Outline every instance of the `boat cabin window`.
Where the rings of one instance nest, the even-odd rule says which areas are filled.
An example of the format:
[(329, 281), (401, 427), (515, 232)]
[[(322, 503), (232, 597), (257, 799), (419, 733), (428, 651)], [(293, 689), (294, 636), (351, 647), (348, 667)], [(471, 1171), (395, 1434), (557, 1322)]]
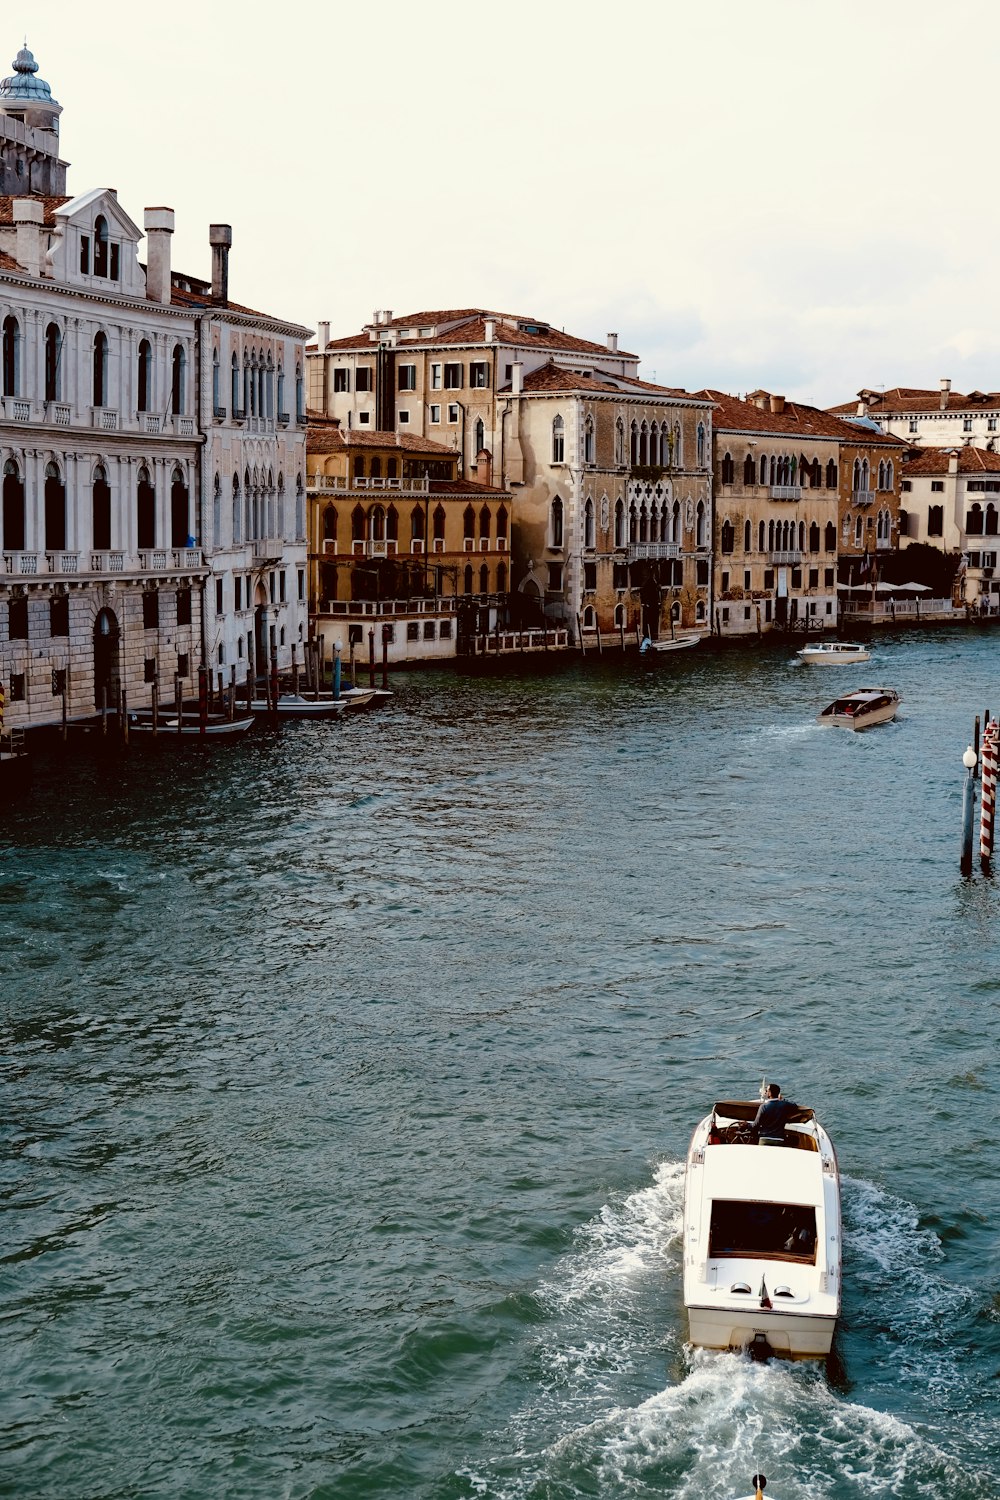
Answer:
[(766, 1258), (815, 1263), (817, 1238), (815, 1208), (807, 1206), (733, 1200), (713, 1201), (708, 1254), (712, 1258), (723, 1257)]

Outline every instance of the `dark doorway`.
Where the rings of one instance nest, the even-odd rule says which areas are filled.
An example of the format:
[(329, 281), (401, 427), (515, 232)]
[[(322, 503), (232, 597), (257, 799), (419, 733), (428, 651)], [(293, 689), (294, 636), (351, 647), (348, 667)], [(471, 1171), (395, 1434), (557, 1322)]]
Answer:
[(94, 624), (94, 695), (95, 707), (99, 710), (105, 706), (111, 707), (115, 705), (120, 684), (120, 662), (119, 658), (120, 630), (117, 618), (112, 610), (105, 608), (99, 612)]

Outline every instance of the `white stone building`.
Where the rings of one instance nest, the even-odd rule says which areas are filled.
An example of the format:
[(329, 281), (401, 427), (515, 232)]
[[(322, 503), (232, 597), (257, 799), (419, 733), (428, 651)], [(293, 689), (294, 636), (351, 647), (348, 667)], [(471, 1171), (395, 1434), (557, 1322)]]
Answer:
[(941, 378), (937, 390), (899, 387), (883, 390), (861, 389), (855, 402), (848, 402), (829, 409), (834, 415), (868, 417), (885, 432), (915, 446), (942, 448), (973, 446), (991, 450), (995, 447), (1000, 424), (1000, 392), (987, 393), (974, 391), (966, 395), (952, 390), (950, 378)]
[[(147, 266), (138, 259), (142, 231), (107, 188), (67, 198), (64, 163), (58, 157), (59, 110), (26, 48), (0, 91), (0, 322), (2, 357), (0, 388), (0, 682), (6, 694), (6, 727), (44, 725), (62, 716), (86, 717), (125, 694), (130, 707), (149, 702), (154, 679), (171, 698), (175, 674), (190, 694), (202, 662), (226, 682), (274, 649), (283, 666), (306, 631), (303, 385), (305, 329), (242, 308), (227, 300), (228, 227), (213, 226), (213, 282), (197, 282), (170, 274), (171, 209), (146, 209)], [(240, 401), (229, 399), (235, 358)]]

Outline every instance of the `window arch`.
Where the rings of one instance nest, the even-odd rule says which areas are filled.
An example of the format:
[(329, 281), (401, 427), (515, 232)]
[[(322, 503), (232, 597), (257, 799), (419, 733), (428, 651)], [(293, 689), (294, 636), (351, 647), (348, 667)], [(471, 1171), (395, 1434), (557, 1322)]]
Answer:
[(412, 541), (424, 541), (425, 515), (423, 505), (416, 504), (411, 507), (410, 518), (410, 533)]
[(144, 413), (150, 411), (152, 404), (152, 353), (151, 346), (148, 340), (144, 338), (139, 342), (137, 361), (137, 412)]
[(501, 504), (498, 510), (496, 520), (496, 533), (498, 541), (506, 541), (508, 530), (508, 513), (505, 506)]
[(481, 540), (488, 540), (491, 528), (491, 513), (488, 505), (484, 504), (479, 513), (479, 536)]
[(482, 418), (477, 418), (474, 424), (474, 456), (478, 463), (478, 454), (485, 449), (485, 426)]
[(722, 553), (726, 554), (730, 554), (734, 551), (735, 539), (734, 528), (728, 518), (722, 524), (720, 536), (720, 548)]
[(352, 528), (352, 542), (363, 542), (365, 538), (365, 514), (362, 506), (358, 503), (352, 512), (351, 522)]
[(103, 407), (107, 404), (108, 384), (108, 339), (102, 330), (95, 335), (93, 347), (93, 407)]
[(752, 549), (752, 522), (747, 518), (744, 525), (744, 551), (749, 553)]
[(221, 407), (221, 376), (219, 352), (216, 347), (213, 351), (212, 377), (213, 387), (213, 413), (218, 416)]
[(500, 562), (497, 567), (496, 580), (496, 590), (498, 594), (506, 593), (507, 589), (507, 567), (504, 562)]
[(637, 466), (639, 462), (639, 446), (638, 425), (634, 418), (630, 427), (630, 464), (633, 468)]
[(186, 354), (182, 345), (178, 344), (173, 348), (171, 379), (171, 408), (173, 416), (184, 414), (186, 402)]
[(136, 497), (136, 530), (138, 547), (143, 550), (156, 548), (156, 531), (155, 494), (147, 467), (143, 464), (138, 471)]
[(369, 539), (373, 541), (385, 541), (385, 509), (380, 503), (371, 508), (369, 515)]
[(12, 315), (8, 315), (3, 321), (2, 342), (2, 379), (4, 396), (17, 397), (20, 392), (20, 350), (21, 338), (18, 320)]
[(595, 520), (593, 499), (589, 496), (585, 502), (584, 513), (584, 533), (583, 544), (586, 549), (592, 549), (595, 544)]
[(891, 513), (886, 507), (879, 510), (877, 517), (876, 534), (878, 543), (886, 544), (890, 541), (891, 527)]
[(824, 550), (827, 552), (835, 552), (837, 547), (836, 526), (831, 520), (826, 525), (824, 533)]
[(44, 492), (44, 516), (45, 526), (44, 545), (47, 550), (58, 551), (66, 551), (66, 496), (65, 487), (58, 466), (53, 462), (49, 462), (45, 469)]
[(233, 540), (234, 545), (241, 544), (241, 506), (239, 480), (238, 476), (234, 474), (232, 482), (232, 518)]
[(838, 471), (836, 462), (830, 458), (826, 467), (826, 489), (836, 489), (838, 482)]
[(593, 417), (588, 414), (584, 426), (584, 463), (591, 464), (595, 463), (595, 426)]
[(390, 504), (386, 511), (386, 539), (389, 541), (398, 541), (398, 511), (394, 505)]
[(705, 463), (706, 447), (706, 431), (703, 423), (699, 423), (697, 430), (697, 463), (698, 467), (704, 467)]
[(103, 278), (107, 278), (109, 274), (109, 244), (107, 220), (102, 214), (95, 219), (94, 230), (94, 275)]
[(174, 468), (171, 478), (171, 546), (175, 548), (183, 548), (187, 546), (189, 538), (189, 512), (188, 489), (180, 466)]
[(232, 414), (235, 418), (240, 408), (240, 376), (238, 358), (234, 351), (231, 361), (231, 402)]
[(557, 414), (552, 423), (552, 462), (562, 464), (565, 460), (565, 435), (563, 417)]
[(112, 545), (111, 520), (111, 494), (104, 465), (98, 464), (94, 470), (92, 485), (92, 518), (91, 534), (92, 544), (95, 549), (110, 549)]
[(984, 534), (984, 518), (981, 504), (977, 502), (971, 505), (966, 514), (965, 530), (969, 534), (980, 535)]
[(471, 564), (465, 565), (463, 581), (465, 594), (470, 595), (473, 593), (473, 569)]
[(479, 592), (486, 595), (489, 591), (489, 569), (487, 564), (483, 563), (480, 568), (479, 579)]
[(550, 511), (551, 523), (551, 547), (560, 549), (563, 545), (563, 501), (557, 496), (552, 502)]
[(59, 401), (61, 388), (61, 370), (62, 334), (57, 324), (48, 323), (45, 333), (45, 401)]
[(743, 475), (744, 485), (751, 486), (755, 485), (756, 475), (756, 467), (752, 453), (748, 453), (745, 458)]
[(765, 522), (760, 520), (758, 528), (758, 550), (762, 552), (765, 550), (765, 539), (766, 535), (765, 530)]
[(222, 543), (221, 499), (222, 493), (221, 479), (217, 471), (214, 476), (213, 489), (213, 517), (212, 536), (214, 546), (221, 547)]
[(727, 451), (723, 456), (721, 468), (721, 480), (724, 485), (731, 485), (735, 484), (735, 464), (731, 454)]
[(624, 507), (622, 500), (620, 498), (616, 501), (614, 515), (614, 547), (620, 548), (625, 546)]
[(615, 463), (618, 465), (624, 465), (625, 461), (625, 431), (623, 419), (619, 416), (616, 420), (615, 427)]
[(432, 516), (433, 532), (434, 539), (443, 543), (445, 536), (446, 513), (442, 505), (438, 504)]
[(810, 524), (809, 531), (809, 551), (816, 554), (820, 549), (820, 530), (818, 522), (814, 521)]
[(863, 519), (860, 514), (856, 517), (855, 526), (855, 545), (860, 547), (863, 537)]
[(470, 540), (474, 539), (475, 531), (475, 511), (470, 503), (465, 509), (463, 513), (463, 538)]
[(699, 500), (696, 509), (696, 548), (704, 548), (707, 543), (707, 517), (704, 502)]

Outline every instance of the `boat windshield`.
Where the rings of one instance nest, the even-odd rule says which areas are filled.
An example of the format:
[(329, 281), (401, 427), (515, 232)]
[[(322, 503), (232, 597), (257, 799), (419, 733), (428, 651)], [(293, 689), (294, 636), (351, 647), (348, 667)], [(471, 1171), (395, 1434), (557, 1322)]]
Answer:
[(815, 1263), (817, 1240), (816, 1215), (813, 1206), (733, 1200), (715, 1200), (712, 1206), (709, 1246), (709, 1257), (763, 1258)]

